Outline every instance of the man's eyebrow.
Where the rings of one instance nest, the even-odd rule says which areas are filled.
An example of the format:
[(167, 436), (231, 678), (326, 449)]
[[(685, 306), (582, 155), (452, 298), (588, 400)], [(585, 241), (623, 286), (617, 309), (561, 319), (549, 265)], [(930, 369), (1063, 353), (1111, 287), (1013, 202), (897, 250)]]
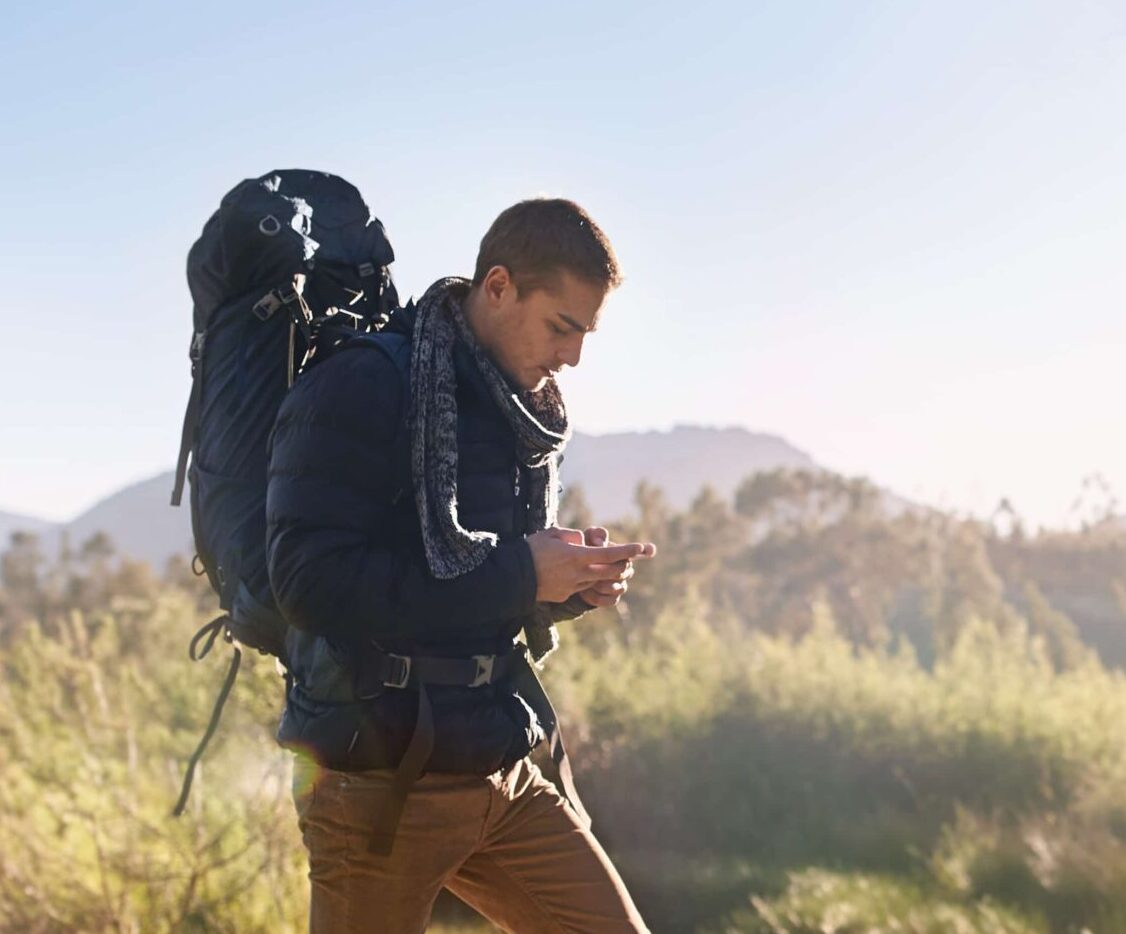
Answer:
[(558, 316), (574, 330), (579, 332), (590, 333), (594, 332), (596, 328), (595, 324), (588, 328), (587, 328), (565, 314), (561, 313)]

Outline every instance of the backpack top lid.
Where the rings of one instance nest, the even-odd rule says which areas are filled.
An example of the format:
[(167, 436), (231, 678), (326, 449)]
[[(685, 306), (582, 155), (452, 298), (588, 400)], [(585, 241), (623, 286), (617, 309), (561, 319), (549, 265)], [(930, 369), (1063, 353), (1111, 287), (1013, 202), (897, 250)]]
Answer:
[[(268, 290), (291, 283), (294, 275), (305, 273), (316, 294), (318, 266), (329, 280), (337, 280), (341, 266), (362, 277), (375, 275), (395, 259), (382, 224), (371, 213), (358, 190), (345, 180), (329, 173), (295, 169), (277, 171), (238, 183), (222, 200), (219, 208), (211, 217), (188, 254), (187, 275), (194, 306), (194, 330), (205, 331), (215, 310), (230, 299), (257, 290)], [(335, 294), (332, 288), (323, 288), (325, 294)]]

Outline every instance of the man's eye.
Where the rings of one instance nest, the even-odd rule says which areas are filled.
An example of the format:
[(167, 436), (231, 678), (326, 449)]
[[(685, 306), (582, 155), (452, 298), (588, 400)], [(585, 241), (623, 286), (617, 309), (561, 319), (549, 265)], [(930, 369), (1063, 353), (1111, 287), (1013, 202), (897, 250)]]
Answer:
[(551, 324), (551, 329), (556, 335), (563, 336), (568, 332), (566, 330), (554, 324)]

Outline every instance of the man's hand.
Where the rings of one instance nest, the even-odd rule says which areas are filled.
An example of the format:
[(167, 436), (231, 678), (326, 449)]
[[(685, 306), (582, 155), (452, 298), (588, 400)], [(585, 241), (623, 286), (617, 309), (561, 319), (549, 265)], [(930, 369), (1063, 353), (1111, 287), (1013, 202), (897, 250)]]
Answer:
[[(654, 556), (656, 550), (654, 544), (641, 542), (611, 545), (585, 545), (585, 535), (577, 530), (554, 528), (533, 534), (526, 539), (532, 554), (537, 580), (537, 602), (563, 602), (576, 593), (583, 594), (584, 599), (594, 607), (616, 603), (625, 591), (625, 583), (633, 573), (632, 560)], [(587, 591), (605, 587), (606, 592), (599, 591), (599, 597), (588, 598)], [(607, 601), (594, 603), (591, 598)]]
[[(626, 572), (620, 580), (608, 582), (606, 581), (598, 582), (581, 591), (580, 595), (584, 601), (593, 607), (602, 607), (616, 605), (627, 592), (628, 584), (634, 573), (633, 563), (630, 561)], [(584, 543), (589, 546), (598, 547), (606, 547), (610, 545), (609, 532), (603, 527), (590, 527), (584, 530)], [(646, 551), (638, 557), (650, 558), (656, 555), (656, 546), (652, 543), (646, 543)]]
[[(528, 537), (528, 544), (536, 569), (536, 601), (562, 603), (577, 593), (591, 606), (613, 606), (625, 595), (629, 580), (634, 574), (633, 562), (639, 558), (652, 558), (657, 548), (652, 542), (630, 542), (626, 544), (609, 544), (609, 532), (598, 526), (593, 526), (581, 532), (576, 528), (549, 528)], [(544, 558), (542, 572), (537, 551)], [(544, 544), (548, 540), (554, 541), (552, 545)]]

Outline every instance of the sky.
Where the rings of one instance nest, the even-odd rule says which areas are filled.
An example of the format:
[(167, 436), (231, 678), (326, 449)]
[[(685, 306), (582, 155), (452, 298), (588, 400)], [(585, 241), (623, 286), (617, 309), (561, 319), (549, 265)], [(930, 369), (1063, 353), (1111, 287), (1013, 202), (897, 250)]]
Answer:
[(183, 272), (186, 252), (224, 192), (241, 179), (288, 166), (329, 170), (353, 181), (386, 226), (398, 257), (393, 269), (401, 294), (419, 294), (440, 275), (471, 273), (479, 237), (502, 208), (529, 195), (565, 195), (584, 205), (613, 240), (627, 280), (612, 297), (579, 367), (561, 378), (576, 430), (594, 433), (704, 424), (778, 433), (831, 469), (865, 475), (903, 495), (958, 511), (987, 516), (1004, 496), (1030, 524), (1068, 525), (1083, 478), (1096, 473), (1126, 497), (1126, 366), (1126, 6), (1108, 2), (943, 2), (447, 3), (24, 3), (9, 9), (0, 41), (0, 174), (5, 180), (0, 265), (6, 296), (0, 378), (0, 509), (65, 521), (119, 488), (173, 466), (189, 383), (190, 303)]

